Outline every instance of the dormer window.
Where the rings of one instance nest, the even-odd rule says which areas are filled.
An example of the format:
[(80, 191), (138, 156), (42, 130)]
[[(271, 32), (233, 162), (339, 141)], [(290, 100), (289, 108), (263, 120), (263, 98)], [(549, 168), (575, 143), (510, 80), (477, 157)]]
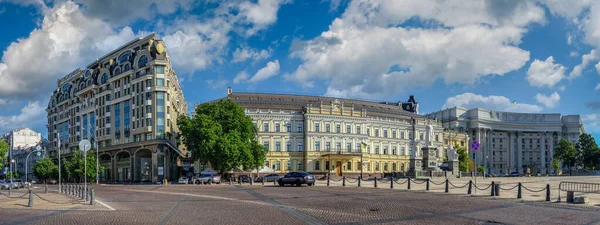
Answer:
[(138, 65), (137, 65), (138, 67), (136, 68), (140, 68), (145, 67), (148, 62), (148, 59), (146, 55), (143, 55), (143, 57), (142, 55), (138, 61)]

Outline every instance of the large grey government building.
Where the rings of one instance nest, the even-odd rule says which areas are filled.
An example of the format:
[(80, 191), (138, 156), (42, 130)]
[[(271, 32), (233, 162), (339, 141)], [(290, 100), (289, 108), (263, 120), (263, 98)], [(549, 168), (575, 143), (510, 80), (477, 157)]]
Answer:
[(78, 143), (83, 139), (89, 139), (99, 150), (99, 163), (104, 166), (104, 170), (99, 172), (99, 180), (105, 182), (136, 181), (159, 181), (163, 179), (176, 179), (178, 175), (177, 164), (181, 156), (186, 154), (185, 149), (176, 142), (178, 131), (177, 125), (177, 116), (188, 114), (187, 105), (175, 71), (171, 67), (170, 58), (163, 42), (155, 33), (143, 38), (137, 38), (93, 62), (83, 69), (78, 69), (58, 80), (56, 90), (52, 93), (47, 110), (48, 117), (49, 153), (50, 157), (69, 157), (74, 151), (78, 151)]
[(467, 132), (472, 140), (477, 140), (481, 147), (477, 152), (469, 147), (469, 153), (476, 164), (488, 168), (488, 173), (504, 173), (517, 172), (524, 173), (529, 168), (542, 174), (555, 173), (551, 163), (554, 155), (554, 149), (560, 139), (565, 138), (574, 143), (578, 142), (579, 135), (586, 132), (579, 115), (563, 115), (556, 113), (517, 113), (496, 111), (478, 108), (470, 109), (455, 107), (424, 115), (442, 123), (444, 128), (461, 132)]

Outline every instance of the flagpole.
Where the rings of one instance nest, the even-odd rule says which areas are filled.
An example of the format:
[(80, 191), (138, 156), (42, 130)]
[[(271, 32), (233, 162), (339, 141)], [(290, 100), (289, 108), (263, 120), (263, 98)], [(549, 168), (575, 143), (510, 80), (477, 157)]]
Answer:
[(59, 131), (58, 134), (58, 164), (59, 170), (58, 168), (59, 177), (58, 181), (59, 187), (58, 186), (59, 192), (60, 193), (62, 193), (61, 186), (61, 160), (60, 155), (61, 157), (60, 148), (60, 142), (61, 136)]

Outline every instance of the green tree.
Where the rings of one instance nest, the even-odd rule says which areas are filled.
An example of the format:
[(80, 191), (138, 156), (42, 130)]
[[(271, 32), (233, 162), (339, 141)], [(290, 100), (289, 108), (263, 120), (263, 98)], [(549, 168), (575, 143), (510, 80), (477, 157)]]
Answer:
[(562, 138), (556, 147), (554, 152), (555, 152), (554, 158), (559, 160), (569, 167), (569, 173), (571, 174), (572, 167), (576, 165), (578, 158), (577, 150), (576, 149), (574, 145), (565, 138)]
[(45, 184), (46, 183), (47, 179), (51, 178), (57, 174), (58, 170), (58, 166), (49, 158), (45, 157), (35, 163), (33, 167), (33, 172), (38, 179), (43, 180)]
[(196, 115), (192, 118), (185, 116), (181, 116), (178, 120), (178, 125), (181, 130), (181, 139), (191, 152), (194, 160), (198, 160), (205, 165), (209, 163), (216, 170), (224, 173), (234, 168), (242, 167), (245, 169), (250, 169), (263, 164), (266, 152), (262, 149), (258, 148), (257, 135), (257, 131), (250, 117), (245, 115), (245, 110), (238, 104), (228, 99), (216, 102), (201, 104), (195, 108)]
[(19, 173), (15, 171), (11, 171), (13, 172), (8, 172), (6, 175), (6, 179), (19, 179), (21, 177)]
[(482, 174), (486, 171), (486, 168), (483, 166), (481, 165), (477, 167), (478, 172)]
[(0, 139), (0, 169), (5, 167), (3, 163), (7, 160), (7, 155), (9, 147), (8, 143), (3, 139)]
[(553, 158), (552, 163), (552, 167), (557, 175), (558, 175), (558, 170), (560, 166), (559, 160), (557, 158)]
[[(89, 182), (94, 181), (95, 183), (96, 175), (96, 157), (95, 152), (91, 151), (89, 151), (86, 153), (87, 165), (87, 181)], [(98, 176), (100, 175), (99, 173), (104, 170), (104, 167), (102, 165), (98, 164), (99, 169), (98, 172)]]
[[(61, 179), (65, 180), (69, 182), (74, 182), (75, 180), (74, 176), (75, 176), (73, 168), (73, 165), (71, 161), (64, 157), (63, 156), (61, 163)], [(56, 174), (56, 178), (58, 179), (58, 174)]]
[(459, 156), (459, 170), (462, 172), (470, 172), (470, 169), (469, 164), (471, 160), (466, 148), (464, 147), (455, 146), (456, 151)]
[(579, 141), (576, 145), (577, 151), (580, 157), (580, 162), (583, 167), (587, 169), (598, 169), (599, 160), (598, 155), (600, 151), (594, 139), (591, 135), (586, 133), (582, 133), (579, 137)]

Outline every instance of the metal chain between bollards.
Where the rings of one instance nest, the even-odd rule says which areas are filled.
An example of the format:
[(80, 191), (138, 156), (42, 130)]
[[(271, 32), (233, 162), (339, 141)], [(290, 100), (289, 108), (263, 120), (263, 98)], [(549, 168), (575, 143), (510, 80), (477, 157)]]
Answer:
[(480, 191), (486, 190), (492, 186), (492, 184), (490, 184), (485, 188), (479, 188), (474, 182), (473, 185), (477, 190), (482, 190)]
[(49, 200), (43, 197), (42, 197), (36, 193), (34, 192), (33, 194), (37, 197), (47, 202), (54, 204), (73, 204), (80, 203), (80, 200), (74, 200), (67, 202), (58, 202)]
[(443, 181), (439, 183), (437, 183), (430, 179), (430, 183), (431, 183), (435, 185), (444, 185), (445, 183), (445, 181)]
[(538, 190), (533, 190), (526, 188), (528, 187), (522, 186), (522, 188), (530, 192), (535, 192), (533, 193), (541, 192), (546, 190), (546, 187), (542, 188), (544, 189)]
[(514, 187), (510, 188), (502, 188), (502, 186), (500, 183), (500, 189), (502, 190), (509, 191), (514, 189), (518, 187), (518, 185), (517, 183)]
[(354, 183), (358, 182), (359, 179), (357, 178), (353, 180), (355, 181), (352, 181), (350, 180), (354, 178), (348, 178), (347, 176), (346, 181), (346, 182), (353, 183)]
[(412, 179), (412, 182), (416, 184), (422, 184), (426, 182), (426, 180), (424, 180), (420, 182), (419, 183), (416, 179)]
[(6, 194), (1, 193), (3, 194), (0, 194), (1, 195), (5, 196), (9, 198), (20, 198), (24, 197), (24, 196), (29, 194), (30, 193), (25, 193), (22, 195), (14, 197)]
[(403, 184), (408, 182), (408, 179), (407, 179), (402, 182), (397, 182), (401, 179), (397, 179), (393, 182), (396, 182), (398, 184)]
[(454, 185), (451, 181), (448, 181), (451, 187), (452, 186), (454, 188), (459, 188), (460, 189), (465, 187), (469, 185), (469, 183), (468, 181), (465, 185), (459, 186)]

